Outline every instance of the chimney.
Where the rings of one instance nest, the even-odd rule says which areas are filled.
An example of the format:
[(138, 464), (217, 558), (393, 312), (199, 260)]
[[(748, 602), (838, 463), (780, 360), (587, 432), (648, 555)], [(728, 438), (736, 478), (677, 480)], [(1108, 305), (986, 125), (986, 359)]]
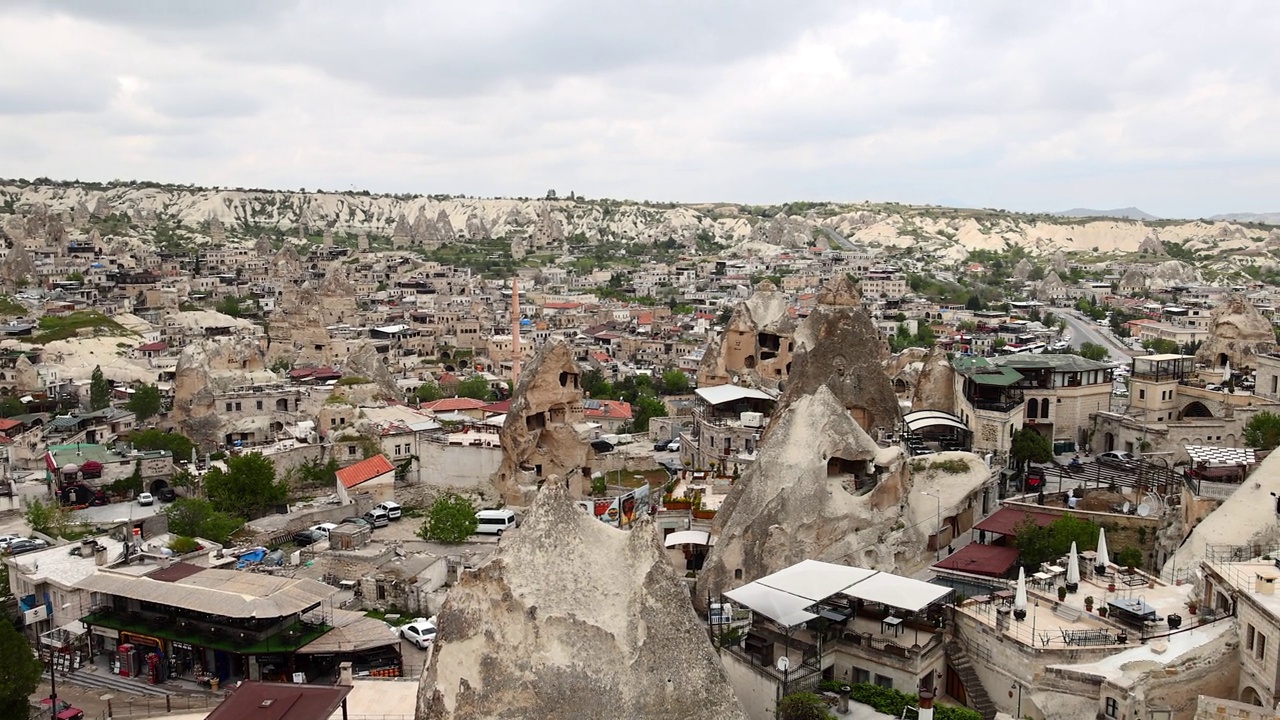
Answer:
[(919, 693), (918, 720), (933, 720), (934, 712), (933, 708), (934, 694), (931, 689), (922, 689)]
[(107, 548), (103, 545), (97, 544), (94, 549), (95, 566), (104, 566), (107, 564), (108, 554)]
[(849, 706), (851, 692), (852, 688), (848, 685), (844, 685), (840, 686), (837, 708), (838, 715), (848, 715), (850, 711)]
[(353, 672), (352, 668), (353, 664), (349, 661), (346, 661), (339, 664), (339, 676), (338, 685), (348, 687), (353, 686)]
[(1267, 595), (1275, 595), (1275, 590), (1277, 578), (1273, 576), (1258, 574), (1256, 578), (1255, 590), (1258, 594)]

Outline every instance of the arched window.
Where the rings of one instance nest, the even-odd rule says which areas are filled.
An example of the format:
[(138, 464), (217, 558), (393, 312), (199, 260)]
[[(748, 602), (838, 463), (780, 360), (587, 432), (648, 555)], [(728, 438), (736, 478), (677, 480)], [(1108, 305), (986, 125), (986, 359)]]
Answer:
[(1044, 398), (1041, 402), (1040, 418), (1045, 419), (1049, 418), (1050, 404), (1050, 398)]
[(1035, 398), (1027, 400), (1027, 417), (1033, 419), (1039, 417), (1038, 413), (1039, 401)]

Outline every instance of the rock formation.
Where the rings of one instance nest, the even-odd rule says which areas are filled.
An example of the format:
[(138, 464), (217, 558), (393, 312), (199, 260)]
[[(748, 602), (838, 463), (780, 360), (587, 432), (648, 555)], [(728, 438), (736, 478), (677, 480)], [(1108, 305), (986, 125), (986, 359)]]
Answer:
[(377, 385), (386, 398), (400, 398), (401, 394), (391, 373), (385, 361), (372, 343), (366, 340), (362, 340), (353, 344), (343, 366), (344, 375), (363, 377), (368, 379)]
[(580, 385), (581, 373), (565, 343), (556, 340), (547, 343), (522, 370), (500, 436), (504, 461), (491, 481), (507, 503), (522, 506), (529, 504), (538, 488), (551, 474), (565, 478), (574, 497), (582, 497), (589, 487), (594, 454), (590, 444), (580, 437), (575, 425), (583, 422), (582, 391)]
[(265, 367), (265, 350), (256, 338), (245, 336), (233, 336), (195, 342), (184, 349), (175, 366), (174, 399), (171, 418), (184, 434), (202, 448), (208, 449), (224, 443), (224, 424), (227, 420), (217, 402), (217, 393), (256, 382), (276, 381), (276, 375)]
[(788, 297), (782, 293), (769, 281), (763, 281), (755, 289), (751, 296), (736, 307), (720, 337), (705, 354), (698, 372), (698, 385), (703, 386), (733, 383), (774, 388), (789, 375), (796, 323), (790, 314)]
[(0, 278), (10, 287), (23, 285), (37, 278), (37, 271), (34, 261), (23, 242), (11, 239), (4, 232), (0, 230), (0, 241), (9, 247), (8, 251), (0, 265)]
[(1238, 294), (1232, 294), (1212, 312), (1209, 325), (1209, 337), (1196, 352), (1196, 360), (1213, 367), (1220, 367), (1228, 360), (1234, 369), (1253, 368), (1253, 355), (1275, 351), (1276, 339), (1271, 323), (1244, 297)]
[(1176, 286), (1204, 284), (1203, 277), (1197, 268), (1187, 263), (1177, 260), (1167, 260), (1154, 266), (1149, 273), (1149, 286), (1153, 289), (1161, 290)]
[(1065, 274), (1069, 272), (1069, 268), (1065, 254), (1060, 248), (1054, 252), (1051, 265), (1053, 270), (1054, 271), (1060, 274)]
[(1013, 277), (1020, 280), (1027, 280), (1033, 270), (1033, 266), (1029, 260), (1024, 257), (1015, 266), (1012, 272)]
[(1157, 235), (1153, 232), (1142, 240), (1137, 250), (1138, 254), (1147, 254), (1161, 256), (1167, 256), (1168, 254), (1163, 244)]
[(947, 358), (947, 353), (941, 346), (935, 346), (924, 361), (922, 369), (917, 379), (911, 402), (911, 411), (931, 409), (952, 413), (956, 413), (955, 384), (955, 372)]
[(1041, 301), (1048, 302), (1067, 295), (1067, 287), (1057, 272), (1051, 270), (1045, 278), (1037, 287), (1036, 292), (1036, 298)]
[(439, 616), (435, 650), (420, 682), (418, 717), (436, 720), (482, 720), (502, 718), (660, 720), (745, 720), (745, 715), (673, 569), (648, 518), (642, 519), (629, 531), (616, 530), (584, 514), (573, 501), (562, 479), (551, 477), (518, 531), (503, 541), (495, 557), (451, 589)]
[(901, 417), (892, 385), (883, 370), (883, 360), (888, 357), (888, 348), (870, 317), (861, 306), (851, 281), (844, 275), (818, 292), (817, 304), (806, 319), (796, 328), (790, 370), (776, 412), (781, 412), (795, 399), (815, 392), (821, 385), (829, 388), (863, 429), (869, 431), (878, 428), (893, 429)]

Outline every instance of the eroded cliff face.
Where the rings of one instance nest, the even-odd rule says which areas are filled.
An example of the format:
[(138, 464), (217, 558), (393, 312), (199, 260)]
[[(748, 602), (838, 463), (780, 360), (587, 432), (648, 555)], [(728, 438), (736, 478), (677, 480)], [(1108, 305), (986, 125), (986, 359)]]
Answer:
[(955, 372), (947, 358), (947, 353), (942, 347), (934, 347), (924, 360), (922, 369), (917, 379), (912, 398), (911, 411), (924, 410), (939, 410), (954, 414), (956, 410), (955, 387)]
[(174, 395), (172, 418), (184, 434), (202, 448), (208, 449), (224, 442), (224, 424), (229, 420), (217, 405), (217, 393), (256, 383), (272, 383), (278, 380), (275, 374), (266, 368), (263, 340), (257, 337), (231, 336), (192, 343), (184, 349), (175, 366)]
[(1244, 296), (1234, 294), (1212, 311), (1209, 328), (1210, 334), (1196, 352), (1196, 360), (1212, 367), (1220, 367), (1228, 360), (1233, 368), (1253, 367), (1253, 355), (1275, 351), (1276, 339), (1272, 325)]
[(629, 531), (615, 530), (579, 510), (561, 478), (549, 478), (519, 530), (505, 537), (495, 557), (452, 589), (439, 614), (436, 648), (420, 682), (418, 716), (420, 720), (475, 720), (505, 718), (659, 720), (746, 720), (722, 667), (695, 616), (682, 583), (667, 560), (651, 521), (645, 517)]
[(595, 455), (589, 443), (580, 437), (575, 425), (583, 422), (582, 392), (580, 384), (581, 372), (567, 346), (559, 341), (551, 341), (522, 369), (500, 436), (504, 461), (491, 481), (507, 503), (522, 506), (529, 504), (544, 479), (553, 475), (565, 478), (574, 497), (582, 497), (589, 487), (591, 468)]

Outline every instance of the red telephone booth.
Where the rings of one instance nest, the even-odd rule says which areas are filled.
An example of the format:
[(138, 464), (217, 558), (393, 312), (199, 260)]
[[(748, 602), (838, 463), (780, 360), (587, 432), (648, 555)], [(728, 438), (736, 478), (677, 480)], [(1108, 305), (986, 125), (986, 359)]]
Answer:
[(122, 644), (117, 647), (117, 662), (119, 670), (119, 675), (123, 677), (136, 677), (139, 670), (137, 652), (134, 644)]

